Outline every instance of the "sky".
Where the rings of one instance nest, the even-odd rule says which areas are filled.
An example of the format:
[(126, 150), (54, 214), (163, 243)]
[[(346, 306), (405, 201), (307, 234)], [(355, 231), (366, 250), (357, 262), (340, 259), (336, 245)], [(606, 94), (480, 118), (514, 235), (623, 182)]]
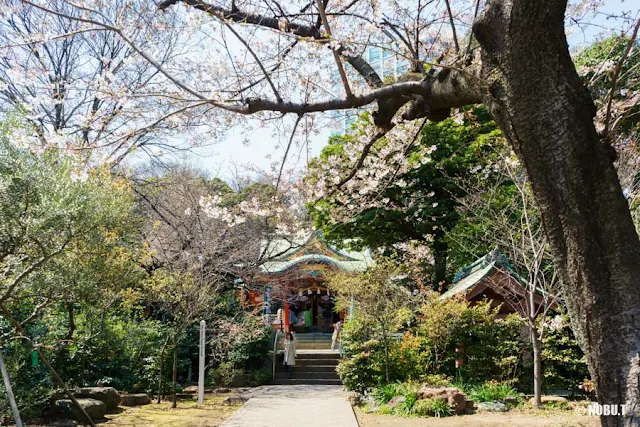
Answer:
[[(244, 144), (241, 130), (237, 129), (219, 141), (214, 142), (210, 145), (199, 149), (194, 153), (185, 156), (181, 160), (201, 169), (207, 170), (211, 176), (215, 176), (228, 180), (232, 180), (236, 173), (247, 176), (255, 177), (261, 173), (256, 171), (267, 171), (271, 169), (274, 162), (281, 162), (289, 135), (284, 134), (277, 136), (254, 125), (254, 131), (248, 135), (250, 141), (249, 145)], [(615, 22), (607, 18), (606, 14), (617, 15), (622, 11), (630, 11), (632, 16), (636, 16), (640, 7), (631, 0), (607, 0), (599, 9), (600, 13), (591, 21), (591, 25), (574, 29), (568, 36), (568, 41), (571, 48), (578, 48), (587, 44), (592, 41), (602, 33), (603, 29), (615, 26)], [(318, 155), (327, 142), (331, 132), (328, 126), (316, 127), (317, 134), (309, 136), (307, 150), (297, 146), (288, 157), (286, 169), (304, 170), (307, 159)], [(303, 155), (298, 155), (301, 150)]]

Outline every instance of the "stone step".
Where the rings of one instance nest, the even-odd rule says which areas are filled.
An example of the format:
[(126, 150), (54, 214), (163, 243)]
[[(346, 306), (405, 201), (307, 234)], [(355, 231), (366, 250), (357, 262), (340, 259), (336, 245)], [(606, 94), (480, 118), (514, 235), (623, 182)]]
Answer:
[[(318, 379), (339, 380), (339, 377), (336, 371), (330, 372), (298, 372), (292, 369), (291, 379)], [(289, 374), (285, 371), (283, 372), (276, 372), (276, 379), (287, 379)]]
[[(319, 342), (315, 342), (312, 341), (308, 342), (300, 342), (296, 343), (296, 350), (330, 350), (331, 346), (331, 342), (325, 342), (327, 343)], [(277, 350), (282, 350), (284, 346), (279, 346)]]
[[(336, 365), (315, 365), (311, 366), (303, 365), (296, 365), (292, 367), (292, 372), (296, 373), (317, 372), (336, 372)], [(286, 372), (286, 367), (279, 363), (276, 367), (276, 372)]]
[(272, 380), (269, 384), (276, 385), (342, 385), (342, 382), (338, 379), (339, 380), (331, 379), (295, 379), (280, 379)]
[(338, 359), (314, 359), (300, 358), (296, 358), (296, 366), (337, 366), (339, 361)]
[(330, 341), (332, 337), (332, 333), (296, 333), (294, 338), (298, 341), (307, 340), (328, 340)]
[(296, 360), (308, 359), (312, 359), (316, 360), (320, 359), (325, 360), (339, 360), (340, 356), (337, 352), (329, 352), (331, 351), (323, 352), (304, 352), (300, 351), (296, 353)]

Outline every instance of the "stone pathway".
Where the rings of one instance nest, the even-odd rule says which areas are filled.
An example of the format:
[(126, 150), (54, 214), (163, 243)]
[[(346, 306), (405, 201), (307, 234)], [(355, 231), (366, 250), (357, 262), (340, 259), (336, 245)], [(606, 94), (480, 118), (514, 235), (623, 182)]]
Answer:
[(358, 427), (358, 423), (345, 393), (340, 386), (312, 385), (286, 385), (282, 386), (264, 386), (254, 389), (246, 395), (249, 399), (242, 408), (220, 427), (329, 427)]

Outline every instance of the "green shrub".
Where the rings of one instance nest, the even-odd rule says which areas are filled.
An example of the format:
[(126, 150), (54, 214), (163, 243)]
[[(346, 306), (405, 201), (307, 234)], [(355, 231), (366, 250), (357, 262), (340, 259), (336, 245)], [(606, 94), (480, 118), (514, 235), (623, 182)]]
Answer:
[(269, 368), (262, 368), (262, 369), (250, 371), (246, 372), (245, 374), (247, 377), (248, 384), (252, 386), (259, 386), (265, 384), (272, 379), (272, 370)]
[(560, 327), (548, 328), (544, 336), (542, 344), (542, 352), (543, 386), (545, 390), (554, 389), (568, 390), (572, 393), (580, 394), (584, 394), (584, 391), (578, 387), (589, 375), (586, 359), (570, 327), (568, 318), (566, 314), (559, 314), (561, 321), (556, 323)]
[(521, 396), (516, 390), (507, 384), (494, 382), (488, 382), (472, 388), (469, 395), (470, 399), (477, 402), (483, 402), (500, 401), (509, 398), (514, 398), (519, 399)]
[(439, 374), (430, 374), (421, 378), (421, 382), (428, 386), (433, 387), (445, 387), (451, 385), (451, 378), (445, 375)]
[(229, 361), (233, 363), (235, 367), (248, 370), (252, 370), (259, 369), (264, 363), (265, 358), (269, 355), (271, 350), (273, 329), (260, 324), (255, 316), (246, 316), (239, 328), (241, 332), (233, 337), (233, 341), (227, 357)]
[(231, 380), (233, 376), (237, 371), (233, 368), (233, 364), (230, 362), (222, 362), (217, 368), (209, 370), (208, 377), (208, 382), (210, 385), (224, 387), (231, 385)]
[(372, 393), (374, 398), (378, 404), (385, 404), (391, 400), (391, 399), (397, 395), (397, 384), (388, 384), (383, 386), (375, 388)]
[[(419, 380), (435, 387), (447, 386), (453, 377), (473, 383), (482, 383), (491, 379), (496, 379), (502, 382), (513, 381), (532, 369), (524, 367), (521, 358), (522, 352), (530, 347), (521, 340), (522, 320), (515, 316), (509, 316), (505, 319), (496, 319), (498, 311), (487, 302), (470, 307), (467, 302), (457, 300), (439, 301), (439, 295), (432, 296), (426, 295), (428, 302), (418, 309), (419, 317), (410, 330), (405, 331), (401, 338), (391, 341), (389, 350), (390, 362), (389, 380), (403, 382), (410, 380)], [(363, 393), (386, 383), (384, 345), (377, 337), (376, 326), (362, 321), (357, 315), (344, 326), (342, 338), (345, 359), (340, 362), (338, 372), (346, 389)], [(464, 358), (464, 364), (456, 369), (456, 359)], [(442, 318), (448, 318), (448, 322), (442, 322)]]
[(378, 414), (385, 415), (393, 415), (394, 413), (394, 408), (391, 407), (387, 405), (382, 405), (378, 407), (375, 412)]
[[(340, 360), (337, 371), (343, 383), (344, 387), (348, 390), (364, 393), (378, 386), (384, 382), (385, 375), (384, 368), (384, 359), (382, 343), (377, 340), (369, 340), (358, 343), (355, 339), (347, 338), (349, 340), (348, 349), (350, 356)], [(343, 335), (343, 344), (346, 339)], [(345, 329), (348, 329), (345, 324)]]
[(446, 399), (441, 398), (437, 399), (425, 399), (419, 400), (413, 404), (413, 411), (414, 415), (424, 417), (441, 417), (450, 416), (454, 413), (453, 409)]
[(393, 412), (397, 415), (407, 417), (415, 415), (414, 406), (420, 396), (416, 393), (412, 392), (407, 392), (409, 393), (404, 394), (404, 400), (396, 405)]

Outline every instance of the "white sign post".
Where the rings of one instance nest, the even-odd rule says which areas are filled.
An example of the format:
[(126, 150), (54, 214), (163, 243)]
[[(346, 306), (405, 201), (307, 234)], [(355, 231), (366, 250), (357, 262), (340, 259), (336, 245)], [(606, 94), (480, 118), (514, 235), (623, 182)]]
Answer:
[(15, 423), (17, 427), (21, 427), (23, 426), (18, 409), (12, 389), (10, 381), (8, 372), (5, 365), (3, 357), (0, 351), (0, 369), (4, 382), (5, 388), (13, 415)]
[(205, 365), (205, 348), (206, 322), (203, 320), (201, 320), (200, 325), (200, 332), (199, 355), (199, 365), (198, 388), (198, 404), (203, 404), (204, 399)]

